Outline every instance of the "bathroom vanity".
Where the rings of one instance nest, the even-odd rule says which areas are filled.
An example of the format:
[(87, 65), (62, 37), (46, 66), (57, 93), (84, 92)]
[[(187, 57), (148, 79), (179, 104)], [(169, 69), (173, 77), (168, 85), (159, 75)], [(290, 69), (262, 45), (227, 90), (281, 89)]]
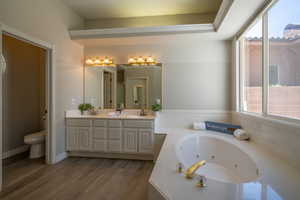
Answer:
[[(157, 155), (154, 150), (154, 133), (154, 126), (155, 117), (151, 110), (153, 104), (161, 104), (162, 94), (162, 64), (143, 66), (121, 64), (114, 66), (85, 66), (84, 81), (84, 103), (89, 103), (96, 108), (102, 108), (97, 115), (81, 115), (79, 111), (67, 111), (65, 123), (66, 131), (66, 149), (69, 156), (99, 157), (148, 160), (153, 160), (154, 154)], [(148, 110), (147, 115), (143, 116), (140, 115), (143, 110)], [(121, 113), (115, 112), (122, 109)]]
[(128, 114), (123, 114), (119, 116), (111, 116), (106, 113), (93, 116), (94, 115), (81, 115), (79, 114), (67, 112), (66, 117), (66, 149), (69, 153), (70, 156), (104, 157), (109, 158), (126, 158), (130, 159), (153, 160), (154, 134), (154, 122), (155, 116), (151, 115), (143, 116)]

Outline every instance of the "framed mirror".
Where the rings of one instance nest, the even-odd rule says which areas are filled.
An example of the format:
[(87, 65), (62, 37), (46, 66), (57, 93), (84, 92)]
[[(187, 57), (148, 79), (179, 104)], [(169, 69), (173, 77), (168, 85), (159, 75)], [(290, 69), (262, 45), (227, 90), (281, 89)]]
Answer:
[(115, 67), (98, 67), (91, 66), (85, 67), (84, 88), (84, 99), (85, 103), (91, 103), (95, 108), (114, 109), (118, 108), (133, 109), (151, 109), (152, 105), (158, 102), (161, 104), (162, 94), (162, 64), (152, 65), (140, 65), (142, 66), (122, 64)]

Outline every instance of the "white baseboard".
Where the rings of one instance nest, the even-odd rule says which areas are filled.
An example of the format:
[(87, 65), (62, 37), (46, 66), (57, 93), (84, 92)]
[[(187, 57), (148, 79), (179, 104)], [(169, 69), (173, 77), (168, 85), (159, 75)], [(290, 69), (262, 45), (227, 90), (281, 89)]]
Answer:
[(5, 151), (2, 155), (2, 159), (5, 159), (21, 153), (25, 152), (29, 149), (29, 145), (23, 145), (23, 146), (16, 148), (12, 150), (10, 150), (6, 152)]
[(61, 153), (57, 155), (56, 155), (55, 159), (55, 163), (57, 163), (67, 158), (68, 156), (67, 152), (63, 152)]

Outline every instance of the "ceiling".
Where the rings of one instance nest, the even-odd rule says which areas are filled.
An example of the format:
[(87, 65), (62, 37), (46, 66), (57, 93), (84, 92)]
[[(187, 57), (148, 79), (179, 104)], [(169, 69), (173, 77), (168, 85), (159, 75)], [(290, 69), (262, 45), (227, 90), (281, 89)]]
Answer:
[(88, 20), (92, 19), (109, 18), (125, 18), (134, 17), (155, 16), (166, 15), (187, 14), (191, 14), (198, 13), (196, 14), (217, 13), (222, 1), (223, 0), (62, 0), (70, 7), (82, 17)]

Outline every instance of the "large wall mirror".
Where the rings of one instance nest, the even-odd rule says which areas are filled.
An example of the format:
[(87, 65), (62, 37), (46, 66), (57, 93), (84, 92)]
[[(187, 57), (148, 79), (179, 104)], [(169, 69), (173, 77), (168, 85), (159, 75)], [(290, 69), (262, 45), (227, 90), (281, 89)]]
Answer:
[(158, 102), (161, 102), (162, 96), (162, 65), (160, 64), (147, 66), (137, 66), (127, 65), (118, 65), (115, 67), (85, 67), (85, 93), (84, 95), (85, 103), (91, 103), (95, 108), (114, 109), (118, 108), (133, 109), (150, 109), (152, 105)]

